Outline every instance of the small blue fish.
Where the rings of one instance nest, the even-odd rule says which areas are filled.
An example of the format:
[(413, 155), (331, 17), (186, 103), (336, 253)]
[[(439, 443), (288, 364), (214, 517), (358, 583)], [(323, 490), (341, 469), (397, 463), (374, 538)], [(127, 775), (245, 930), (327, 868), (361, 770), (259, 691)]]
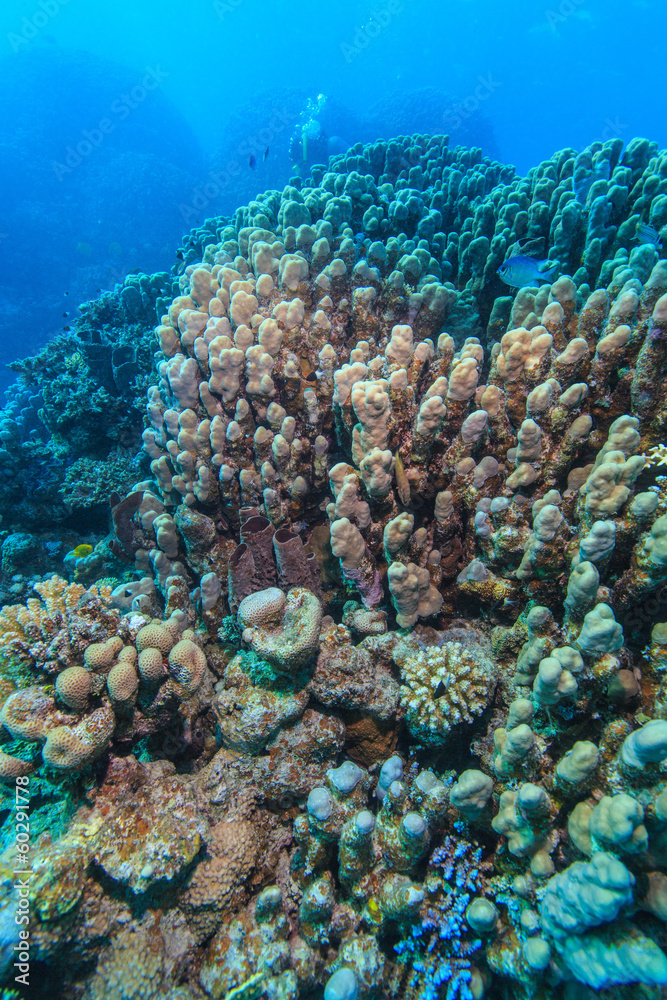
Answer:
[(254, 154), (250, 156), (249, 161), (249, 165), (252, 170), (256, 170), (257, 164), (256, 158)]
[(655, 227), (645, 223), (638, 223), (636, 235), (640, 244), (652, 244), (658, 249), (662, 249), (662, 240), (658, 231)]
[(268, 146), (267, 146), (264, 152), (263, 157), (263, 161), (267, 161), (266, 160), (269, 154), (270, 147)]
[(557, 265), (545, 270), (543, 266), (548, 263), (548, 259), (539, 260), (528, 256), (518, 255), (508, 259), (498, 268), (497, 272), (502, 281), (508, 285), (515, 287), (522, 287), (535, 284), (541, 281), (551, 282), (555, 276)]

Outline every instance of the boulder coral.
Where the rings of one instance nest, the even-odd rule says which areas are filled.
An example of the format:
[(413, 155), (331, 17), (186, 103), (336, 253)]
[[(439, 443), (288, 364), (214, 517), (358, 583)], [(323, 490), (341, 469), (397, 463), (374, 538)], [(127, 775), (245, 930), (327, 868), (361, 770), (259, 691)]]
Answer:
[[(208, 672), (206, 656), (196, 641), (195, 633), (184, 627), (189, 617), (177, 607), (164, 619), (147, 620), (141, 616), (123, 617), (112, 604), (110, 587), (85, 591), (82, 586), (54, 577), (35, 586), (40, 598), (31, 598), (27, 606), (5, 606), (0, 613), (0, 647), (13, 689), (5, 690), (0, 716), (5, 733), (28, 744), (42, 746), (41, 759), (52, 769), (77, 772), (86, 768), (108, 749), (115, 736), (134, 743), (179, 721), (183, 723), (202, 711), (197, 699)], [(25, 761), (25, 772), (5, 754), (7, 772), (28, 773), (33, 763)]]

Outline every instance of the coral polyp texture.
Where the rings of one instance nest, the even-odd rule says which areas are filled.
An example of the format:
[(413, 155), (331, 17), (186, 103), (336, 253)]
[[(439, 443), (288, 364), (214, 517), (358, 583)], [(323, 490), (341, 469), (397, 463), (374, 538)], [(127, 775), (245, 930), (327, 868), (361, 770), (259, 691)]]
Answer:
[[(667, 984), (667, 480), (663, 475), (667, 418), (667, 269), (659, 237), (667, 232), (667, 156), (648, 140), (612, 141), (558, 153), (525, 176), (441, 138), (416, 135), (353, 149), (188, 236), (170, 280), (131, 280), (117, 295), (155, 325), (156, 370), (138, 354), (136, 377), (148, 387), (140, 471), (111, 483), (108, 525), (85, 541), (69, 537), (59, 576), (38, 560), (33, 505), (23, 526), (13, 512), (0, 556), (6, 604), (0, 612), (0, 788), (10, 804), (18, 781), (32, 786), (30, 950), (65, 999), (117, 997), (463, 1000), (662, 997)], [(511, 289), (497, 275), (502, 263), (519, 254), (550, 260), (539, 285)], [(5, 466), (21, 459), (18, 395), (2, 425)], [(3, 914), (12, 912), (13, 843), (5, 833)], [(0, 953), (8, 985), (18, 930), (11, 925)]]

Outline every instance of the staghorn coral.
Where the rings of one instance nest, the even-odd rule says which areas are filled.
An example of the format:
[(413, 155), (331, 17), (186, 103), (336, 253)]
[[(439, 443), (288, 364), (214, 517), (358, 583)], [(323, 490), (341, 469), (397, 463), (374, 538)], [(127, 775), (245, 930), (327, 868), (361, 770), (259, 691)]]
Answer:
[[(313, 891), (319, 883), (316, 876), (337, 846), (345, 908), (361, 911), (364, 924), (381, 936), (388, 931), (390, 941), (398, 931), (402, 938), (375, 973), (377, 982), (390, 994), (399, 989), (410, 997), (437, 997), (441, 983), (449, 982), (454, 995), (466, 996), (467, 982), (483, 982), (473, 958), (481, 945), (465, 915), (472, 895), (484, 890), (486, 868), (481, 859), (481, 850), (456, 837), (447, 837), (431, 854), (428, 847), (444, 822), (447, 806), (446, 786), (429, 771), (423, 771), (404, 782), (401, 758), (394, 758), (391, 777), (376, 817), (369, 810), (358, 810), (363, 773), (349, 763), (328, 773), (326, 786), (311, 791), (306, 815), (297, 820), (295, 833), (300, 846), (293, 863), (300, 879), (312, 880)], [(307, 941), (327, 940), (334, 928), (333, 902), (312, 909), (307, 889), (301, 907), (301, 921)], [(342, 946), (332, 969), (348, 969), (357, 977), (359, 989), (373, 991), (361, 981), (361, 967), (348, 959)], [(423, 879), (415, 880), (421, 858), (430, 853)]]
[(472, 907), (480, 904), (493, 905), (479, 896), (468, 906), (469, 899), (482, 888), (484, 876), (480, 848), (475, 848), (464, 840), (449, 837), (432, 854), (426, 876), (427, 895), (420, 922), (416, 924), (411, 937), (396, 946), (399, 963), (408, 967), (401, 977), (405, 983), (406, 997), (438, 998), (441, 986), (446, 984), (450, 995), (464, 997), (483, 987), (483, 979), (475, 963), (475, 954), (481, 950), (481, 942), (476, 933), (478, 929), (470, 916)]

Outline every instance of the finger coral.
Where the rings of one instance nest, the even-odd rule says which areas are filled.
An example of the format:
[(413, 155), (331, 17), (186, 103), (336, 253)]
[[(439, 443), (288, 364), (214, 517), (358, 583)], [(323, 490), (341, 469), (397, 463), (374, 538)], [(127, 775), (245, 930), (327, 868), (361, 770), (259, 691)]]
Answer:
[[(67, 539), (65, 566), (91, 587), (46, 575), (36, 536), (23, 537), (15, 513), (0, 552), (0, 586), (13, 596), (0, 611), (1, 794), (23, 779), (36, 788), (32, 943), (68, 995), (247, 997), (405, 998), (568, 997), (599, 989), (615, 995), (634, 982), (655, 998), (667, 983), (664, 924), (667, 913), (667, 623), (667, 481), (661, 473), (667, 412), (667, 268), (658, 242), (640, 242), (641, 226), (667, 227), (667, 155), (646, 140), (600, 142), (581, 152), (565, 149), (521, 178), (512, 169), (435, 136), (416, 135), (354, 148), (190, 233), (169, 282), (127, 282), (117, 294), (155, 329), (156, 370), (145, 378), (144, 471), (110, 497), (111, 538)], [(21, 461), (29, 403), (0, 419), (5, 468)], [(516, 255), (549, 258), (533, 284), (510, 290), (498, 270)], [(53, 824), (54, 788), (68, 804)]]

